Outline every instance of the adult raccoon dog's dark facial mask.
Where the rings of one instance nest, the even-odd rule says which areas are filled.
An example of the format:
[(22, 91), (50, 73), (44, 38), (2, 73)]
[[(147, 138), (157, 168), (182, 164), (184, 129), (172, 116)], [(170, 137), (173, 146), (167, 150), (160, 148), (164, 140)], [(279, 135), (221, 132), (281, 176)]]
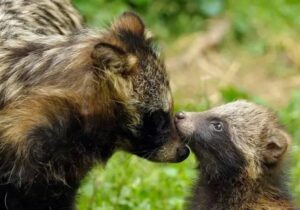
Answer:
[(136, 15), (132, 13), (125, 13), (113, 24), (111, 34), (108, 35), (107, 42), (99, 46), (101, 50), (98, 55), (103, 53), (103, 57), (99, 66), (104, 65), (122, 75), (123, 80), (120, 80), (120, 85), (115, 82), (111, 85), (117, 90), (121, 86), (121, 90), (118, 90), (120, 98), (128, 103), (119, 104), (120, 108), (116, 111), (121, 115), (122, 122), (120, 124), (122, 132), (118, 146), (119, 148), (150, 160), (162, 162), (178, 162), (183, 160), (189, 155), (189, 150), (183, 141), (179, 138), (173, 122), (173, 113), (172, 98), (169, 83), (169, 79), (163, 61), (158, 55), (153, 47), (152, 38), (146, 35), (145, 27), (141, 19)]
[(189, 150), (183, 143), (179, 138), (174, 125), (172, 113), (166, 112), (162, 110), (157, 110), (157, 111), (146, 113), (144, 113), (142, 122), (144, 122), (139, 129), (140, 130), (139, 137), (134, 141), (135, 149), (134, 153), (142, 157), (144, 157), (153, 161), (178, 162), (184, 160), (189, 154)]

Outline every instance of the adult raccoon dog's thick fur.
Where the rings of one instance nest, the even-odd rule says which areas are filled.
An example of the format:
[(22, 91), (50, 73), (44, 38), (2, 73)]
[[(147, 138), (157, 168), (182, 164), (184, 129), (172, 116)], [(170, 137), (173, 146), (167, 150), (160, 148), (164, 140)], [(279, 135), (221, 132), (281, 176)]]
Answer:
[(191, 148), (200, 162), (199, 167), (201, 175), (195, 187), (192, 198), (188, 201), (190, 210), (290, 210), (294, 209), (285, 183), (284, 176), (286, 170), (285, 159), (290, 143), (290, 138), (282, 129), (278, 124), (276, 116), (265, 108), (249, 102), (241, 101), (237, 101), (200, 113), (194, 113), (182, 112), (177, 115), (176, 123), (178, 130), (183, 137), (190, 139)]
[(124, 150), (153, 161), (170, 162), (183, 161), (188, 155), (189, 151), (182, 141), (178, 138), (172, 118), (172, 101), (168, 79), (163, 62), (151, 47), (151, 38), (146, 37), (144, 24), (138, 16), (132, 13), (125, 13), (116, 20), (109, 29), (102, 31), (86, 29), (83, 25), (80, 17), (68, 0), (0, 0), (0, 169), (0, 209), (19, 210), (38, 210), (73, 209), (75, 195), (80, 181), (95, 162), (106, 162), (115, 150)]

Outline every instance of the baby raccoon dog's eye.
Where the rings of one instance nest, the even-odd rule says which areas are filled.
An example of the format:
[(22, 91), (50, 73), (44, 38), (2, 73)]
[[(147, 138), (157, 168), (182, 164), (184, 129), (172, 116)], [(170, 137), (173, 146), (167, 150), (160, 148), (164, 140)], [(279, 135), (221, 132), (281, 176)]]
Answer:
[(223, 126), (222, 122), (211, 122), (211, 127), (214, 131), (218, 132), (222, 132), (223, 130)]

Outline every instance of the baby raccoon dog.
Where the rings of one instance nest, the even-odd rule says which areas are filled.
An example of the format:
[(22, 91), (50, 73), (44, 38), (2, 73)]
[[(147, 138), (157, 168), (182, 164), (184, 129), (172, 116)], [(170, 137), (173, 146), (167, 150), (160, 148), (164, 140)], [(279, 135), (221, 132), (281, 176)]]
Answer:
[(81, 17), (68, 0), (0, 0), (0, 203), (0, 209), (19, 210), (67, 210), (74, 209), (74, 200), (80, 181), (95, 163), (107, 161), (116, 150), (122, 150), (153, 161), (162, 162), (178, 162), (183, 160), (189, 155), (189, 150), (179, 137), (174, 125), (172, 100), (168, 78), (163, 61), (154, 50), (151, 38), (147, 34), (142, 20), (135, 14), (127, 12), (122, 15), (106, 30), (87, 29), (83, 24)]
[(199, 165), (200, 177), (194, 189), (193, 197), (188, 201), (190, 210), (290, 210), (294, 209), (284, 180), (284, 173), (285, 161), (291, 141), (289, 137), (282, 129), (278, 123), (275, 115), (265, 108), (249, 102), (243, 101), (236, 101), (204, 112), (198, 113), (181, 112), (176, 115), (176, 125), (180, 134), (184, 139), (189, 139), (191, 148), (199, 161)]

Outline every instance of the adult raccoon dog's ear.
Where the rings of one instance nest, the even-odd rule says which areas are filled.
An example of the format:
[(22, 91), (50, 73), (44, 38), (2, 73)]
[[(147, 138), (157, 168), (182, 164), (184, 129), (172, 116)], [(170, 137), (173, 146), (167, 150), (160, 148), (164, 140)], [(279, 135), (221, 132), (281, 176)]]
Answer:
[(132, 73), (134, 70), (137, 63), (137, 59), (136, 56), (126, 53), (122, 48), (112, 44), (106, 43), (100, 43), (95, 46), (93, 51), (92, 54), (92, 58), (94, 62), (94, 65), (101, 74), (101, 71), (108, 71), (116, 73), (123, 75), (127, 75)]
[(291, 143), (291, 139), (290, 139), (289, 135), (282, 130), (278, 128), (274, 129), (273, 129), (271, 133), (267, 136), (267, 140), (265, 145), (264, 147), (263, 156), (265, 164), (269, 166), (275, 165), (280, 162), (282, 158), (286, 153)]
[(96, 45), (92, 53), (92, 57), (94, 61), (94, 65), (102, 70), (109, 70), (116, 73), (120, 73), (126, 75), (133, 73), (136, 69), (135, 67), (138, 62), (138, 58), (133, 54), (137, 53), (133, 50), (137, 45), (143, 45), (145, 40), (144, 34), (145, 32), (145, 27), (143, 22), (137, 14), (130, 12), (125, 12), (113, 23), (109, 31), (105, 36), (103, 42)]
[(132, 12), (125, 12), (113, 23), (112, 28), (112, 29), (116, 34), (129, 33), (130, 33), (138, 37), (144, 37), (145, 27), (144, 23), (138, 15)]

